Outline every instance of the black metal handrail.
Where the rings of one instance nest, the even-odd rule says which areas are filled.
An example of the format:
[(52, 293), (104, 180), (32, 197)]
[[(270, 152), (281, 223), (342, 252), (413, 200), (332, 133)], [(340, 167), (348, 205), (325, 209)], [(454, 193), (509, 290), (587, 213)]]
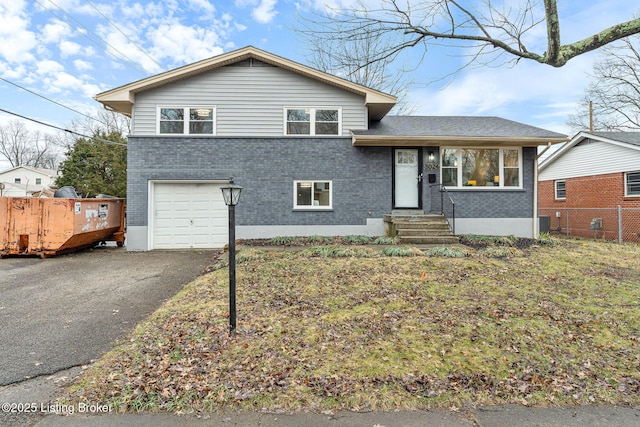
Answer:
[[(455, 212), (455, 203), (445, 186), (441, 186), (440, 184), (433, 184), (429, 187), (439, 187), (440, 197), (440, 203), (441, 213), (447, 220), (451, 227), (453, 235), (456, 235), (455, 230), (455, 221), (456, 217)], [(448, 204), (452, 210), (450, 216), (445, 209), (445, 196), (446, 195), (449, 203)]]

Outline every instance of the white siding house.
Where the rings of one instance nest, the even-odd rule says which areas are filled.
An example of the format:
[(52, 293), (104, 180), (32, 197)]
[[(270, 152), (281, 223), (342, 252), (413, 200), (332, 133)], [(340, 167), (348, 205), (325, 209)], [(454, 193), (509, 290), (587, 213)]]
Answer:
[(49, 169), (37, 168), (27, 166), (19, 166), (0, 172), (0, 183), (4, 184), (4, 189), (0, 189), (0, 195), (4, 197), (29, 197), (35, 192), (41, 191), (42, 189), (53, 185), (58, 175), (58, 171)]

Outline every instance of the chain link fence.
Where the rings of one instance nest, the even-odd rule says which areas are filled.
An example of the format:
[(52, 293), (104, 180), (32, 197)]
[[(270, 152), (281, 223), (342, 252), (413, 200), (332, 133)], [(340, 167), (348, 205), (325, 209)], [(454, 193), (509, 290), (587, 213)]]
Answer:
[(623, 208), (619, 206), (615, 208), (539, 208), (540, 232), (560, 233), (570, 237), (584, 237), (616, 241), (620, 243), (627, 242), (640, 243), (640, 208)]

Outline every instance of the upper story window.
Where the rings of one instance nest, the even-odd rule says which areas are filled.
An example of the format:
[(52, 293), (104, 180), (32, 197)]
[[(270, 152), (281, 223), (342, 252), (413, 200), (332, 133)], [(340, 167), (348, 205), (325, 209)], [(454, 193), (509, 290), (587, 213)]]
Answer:
[(521, 160), (522, 152), (520, 148), (441, 148), (441, 184), (446, 187), (466, 187), (521, 188), (522, 176)]
[(40, 178), (35, 178), (35, 184), (37, 185), (41, 185), (42, 183), (42, 179)]
[(640, 172), (629, 172), (625, 174), (625, 196), (640, 196)]
[(285, 108), (285, 133), (288, 135), (341, 135), (341, 110), (328, 108)]
[(14, 181), (15, 184), (20, 184), (21, 182), (21, 178), (15, 178)]
[(205, 106), (201, 107), (158, 107), (158, 134), (177, 134), (200, 135), (215, 135), (215, 107), (211, 106)]
[(564, 180), (557, 180), (555, 181), (554, 182), (554, 187), (555, 199), (560, 200), (565, 200), (566, 198), (566, 181)]

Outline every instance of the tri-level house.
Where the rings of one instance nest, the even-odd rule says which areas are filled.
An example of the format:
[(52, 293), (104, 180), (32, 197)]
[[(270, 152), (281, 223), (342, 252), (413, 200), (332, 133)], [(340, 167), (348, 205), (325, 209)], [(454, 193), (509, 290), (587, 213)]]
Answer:
[(455, 201), (455, 233), (470, 233), (528, 236), (536, 234), (536, 147), (566, 141), (566, 135), (495, 117), (404, 117), (387, 115), (397, 102), (394, 97), (252, 47), (246, 47), (97, 94), (96, 99), (107, 108), (132, 117), (128, 146), (127, 246), (130, 250), (221, 247), (227, 243), (227, 211), (219, 188), (231, 177), (244, 188), (236, 213), (237, 238), (263, 238), (282, 236), (364, 234), (374, 236), (396, 231), (392, 225), (397, 215), (442, 214), (445, 205)]

